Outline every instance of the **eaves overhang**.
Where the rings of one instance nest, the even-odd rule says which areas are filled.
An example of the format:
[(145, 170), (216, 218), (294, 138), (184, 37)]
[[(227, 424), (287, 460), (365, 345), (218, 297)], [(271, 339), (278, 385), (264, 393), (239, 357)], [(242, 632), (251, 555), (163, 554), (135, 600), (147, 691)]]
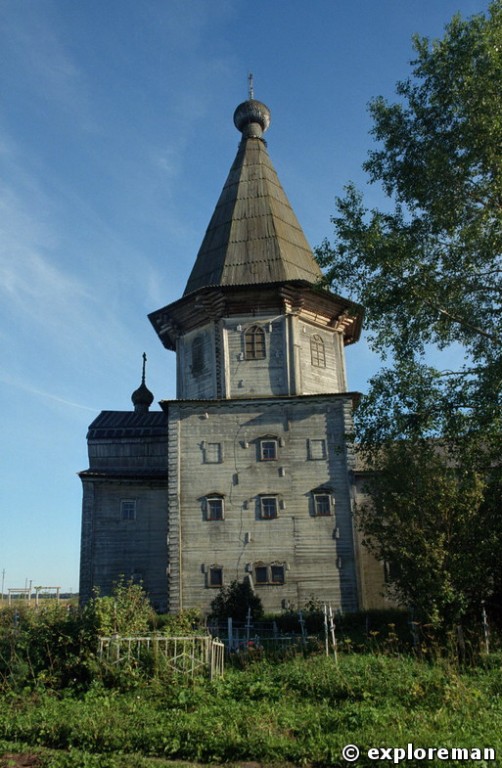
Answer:
[(160, 470), (133, 471), (107, 470), (98, 470), (88, 469), (79, 472), (78, 475), (82, 480), (91, 480), (101, 482), (125, 482), (130, 483), (148, 481), (153, 481), (156, 483), (167, 484), (168, 478), (166, 469)]
[(295, 314), (302, 315), (313, 322), (342, 332), (345, 345), (355, 343), (359, 338), (361, 333), (364, 311), (362, 306), (331, 292), (322, 286), (302, 280), (267, 283), (260, 286), (252, 284), (206, 287), (187, 295), (163, 308), (150, 313), (148, 317), (161, 341), (167, 349), (175, 351), (178, 337), (210, 321), (249, 313), (255, 315), (272, 311), (281, 314)]
[(213, 410), (220, 411), (224, 407), (229, 408), (233, 407), (240, 408), (250, 407), (254, 408), (268, 403), (275, 404), (281, 402), (285, 404), (301, 401), (316, 402), (330, 400), (335, 401), (339, 400), (343, 401), (349, 399), (354, 409), (358, 407), (361, 397), (361, 393), (356, 391), (324, 393), (297, 395), (258, 396), (238, 398), (220, 399), (184, 399), (160, 400), (159, 405), (167, 415), (171, 407), (200, 410), (201, 413), (209, 412)]

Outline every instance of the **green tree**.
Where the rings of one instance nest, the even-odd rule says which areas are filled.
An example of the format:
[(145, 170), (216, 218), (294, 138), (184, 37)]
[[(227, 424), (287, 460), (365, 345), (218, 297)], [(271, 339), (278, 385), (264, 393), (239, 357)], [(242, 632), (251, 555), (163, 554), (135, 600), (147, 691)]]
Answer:
[(487, 578), (487, 564), (494, 560), (493, 537), (500, 525), (490, 519), (495, 507), (483, 503), (487, 483), (482, 476), (470, 468), (453, 467), (440, 443), (424, 440), (421, 444), (402, 442), (386, 445), (383, 449), (378, 471), (368, 482), (369, 502), (358, 507), (358, 517), (365, 536), (364, 541), (377, 558), (385, 562), (389, 586), (403, 604), (413, 606), (417, 617), (436, 626), (450, 627), (469, 615), (480, 615), (482, 600), (490, 600), (494, 587), (493, 579)]
[[(365, 463), (380, 479), (370, 485), (374, 513), (368, 506), (360, 519), (375, 552), (394, 563), (395, 585), (401, 596), (426, 610), (423, 594), (437, 607), (428, 612), (446, 620), (472, 608), (477, 598), (500, 595), (500, 567), (489, 553), (487, 542), (499, 552), (502, 538), (496, 507), (500, 504), (500, 456), (502, 445), (501, 391), (502, 377), (502, 258), (502, 2), (494, 0), (485, 13), (464, 20), (457, 14), (447, 26), (441, 41), (415, 37), (411, 76), (398, 83), (396, 104), (377, 97), (370, 105), (377, 145), (363, 165), (372, 183), (381, 183), (389, 201), (386, 210), (367, 210), (361, 193), (351, 184), (337, 201), (334, 243), (325, 241), (316, 253), (328, 281), (337, 293), (347, 292), (365, 308), (370, 344), (389, 362), (372, 380), (356, 416), (356, 432)], [(452, 371), (430, 365), (430, 349), (442, 351), (452, 347), (462, 362)], [(428, 453), (427, 440), (442, 439), (443, 457)], [(434, 516), (449, 525), (448, 534), (434, 530)], [(447, 542), (456, 541), (456, 557)]]
[(260, 619), (263, 615), (263, 608), (260, 598), (254, 592), (247, 578), (242, 582), (234, 581), (229, 585), (220, 590), (211, 604), (211, 611), (210, 618), (222, 620), (226, 619), (230, 617), (237, 621), (245, 621), (250, 608), (252, 620)]
[[(363, 436), (366, 441), (417, 434), (480, 435), (482, 444), (500, 453), (502, 359), (499, 351), (502, 338), (501, 298), (502, 194), (502, 3), (498, 0), (490, 4), (487, 15), (477, 15), (466, 21), (456, 15), (447, 27), (443, 40), (414, 39), (415, 56), (411, 77), (397, 84), (398, 102), (391, 104), (378, 97), (370, 106), (378, 148), (372, 151), (364, 165), (371, 182), (380, 182), (389, 198), (389, 211), (366, 210), (361, 193), (349, 184), (345, 197), (337, 200), (338, 215), (334, 217), (335, 243), (324, 242), (318, 250), (319, 263), (326, 268), (326, 279), (338, 293), (346, 291), (366, 309), (365, 323), (373, 347), (393, 360), (394, 366), (379, 373), (363, 411)], [(454, 371), (437, 371), (426, 364), (429, 345), (444, 349), (453, 343), (459, 345), (466, 362)], [(392, 418), (379, 418), (382, 396), (392, 398)]]

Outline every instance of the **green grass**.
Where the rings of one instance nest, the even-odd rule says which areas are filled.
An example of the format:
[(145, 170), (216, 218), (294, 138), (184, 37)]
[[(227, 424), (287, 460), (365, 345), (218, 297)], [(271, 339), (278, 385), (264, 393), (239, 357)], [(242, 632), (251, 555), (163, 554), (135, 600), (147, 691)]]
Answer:
[[(346, 743), (358, 744), (363, 753), (356, 766), (375, 765), (363, 754), (371, 747), (405, 747), (409, 741), (420, 747), (494, 747), (502, 760), (502, 657), (493, 656), (488, 665), (461, 671), (445, 663), (430, 664), (410, 658), (355, 654), (341, 657), (338, 665), (322, 656), (298, 659), (276, 664), (260, 661), (242, 670), (229, 669), (224, 678), (213, 682), (201, 681), (188, 685), (173, 681), (136, 685), (124, 693), (95, 684), (83, 695), (30, 690), (24, 693), (5, 693), (0, 700), (0, 750), (7, 751), (14, 745), (55, 750), (47, 764), (56, 768), (149, 766), (156, 759), (210, 763), (257, 761), (261, 763), (327, 766), (344, 766), (340, 752)], [(406, 761), (406, 766), (424, 766), (424, 761)], [(428, 766), (448, 764), (443, 761), (427, 761)]]
[[(28, 752), (33, 762), (28, 763), (39, 768), (201, 768), (198, 765), (184, 761), (182, 763), (154, 758), (146, 758), (140, 755), (106, 754), (92, 754), (74, 749), (68, 751), (56, 750), (41, 747), (31, 748), (22, 743), (10, 743), (0, 739), (0, 768), (16, 768), (20, 765), (26, 764), (22, 759)], [(16, 762), (17, 755), (21, 762)]]

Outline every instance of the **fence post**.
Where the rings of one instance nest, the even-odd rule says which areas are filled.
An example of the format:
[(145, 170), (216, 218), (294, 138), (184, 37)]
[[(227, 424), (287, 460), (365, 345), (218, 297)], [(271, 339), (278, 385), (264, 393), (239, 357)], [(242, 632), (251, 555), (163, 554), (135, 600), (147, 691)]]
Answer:
[(331, 635), (332, 642), (334, 653), (335, 661), (338, 665), (337, 649), (337, 645), (335, 631), (335, 626), (332, 608), (330, 604), (329, 609), (329, 619)]
[(251, 608), (252, 607), (248, 606), (246, 622), (246, 643), (249, 644), (250, 636), (250, 631), (252, 622), (251, 619)]
[(484, 635), (486, 653), (488, 654), (490, 653), (489, 638), (489, 627), (486, 610), (485, 606), (485, 602), (483, 599), (482, 604), (482, 615)]
[(233, 650), (233, 621), (231, 617), (228, 617), (227, 622), (228, 645), (229, 652)]
[(298, 613), (301, 630), (302, 640), (302, 644), (305, 645), (306, 641), (305, 620), (304, 622), (303, 612), (300, 610)]

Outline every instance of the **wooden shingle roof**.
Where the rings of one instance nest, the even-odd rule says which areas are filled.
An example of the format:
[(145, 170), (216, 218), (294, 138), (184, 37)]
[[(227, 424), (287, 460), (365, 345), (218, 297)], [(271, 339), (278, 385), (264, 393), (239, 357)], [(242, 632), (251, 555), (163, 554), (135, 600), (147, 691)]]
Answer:
[(87, 439), (89, 441), (123, 438), (158, 437), (167, 436), (167, 420), (163, 411), (155, 411), (143, 413), (139, 413), (128, 411), (102, 411), (90, 425), (88, 430)]
[(184, 296), (204, 288), (222, 286), (252, 285), (304, 279), (310, 283), (317, 283), (322, 275), (299, 223), (280, 183), (267, 151), (266, 144), (261, 135), (268, 125), (264, 121), (260, 127), (256, 121), (257, 113), (270, 119), (266, 106), (251, 100), (237, 107), (234, 119), (243, 136), (235, 159), (211, 219), (185, 290)]

